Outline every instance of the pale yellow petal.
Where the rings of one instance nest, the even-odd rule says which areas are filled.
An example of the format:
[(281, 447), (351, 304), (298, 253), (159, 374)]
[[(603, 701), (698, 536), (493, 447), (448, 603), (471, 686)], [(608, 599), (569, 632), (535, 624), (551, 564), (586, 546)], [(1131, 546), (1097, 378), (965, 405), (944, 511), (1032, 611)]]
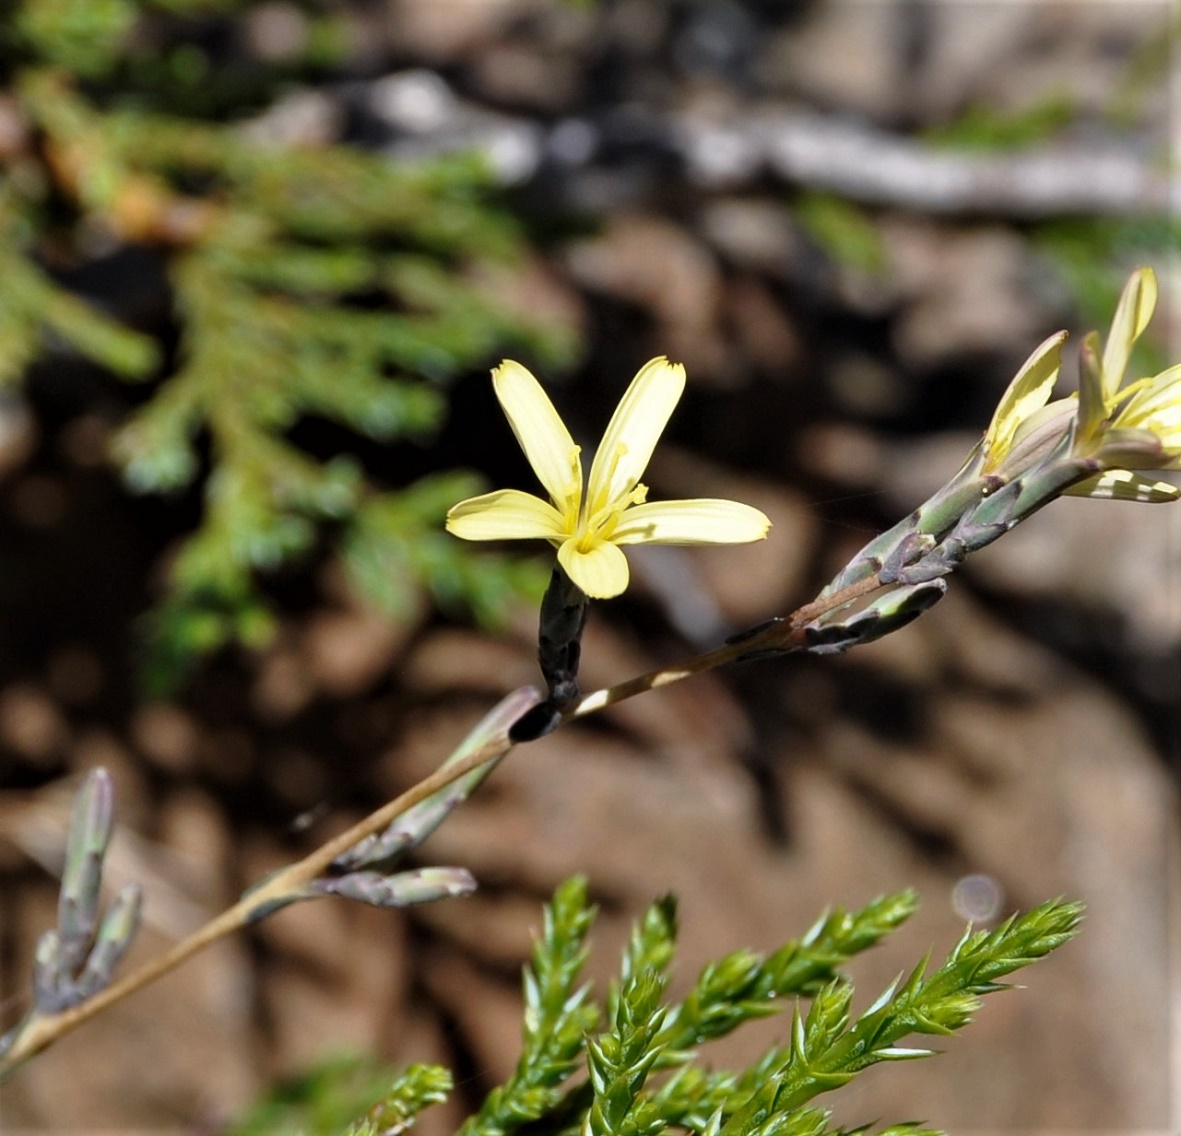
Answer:
[(629, 493), (642, 476), (655, 446), (682, 394), (686, 380), (683, 366), (670, 364), (665, 357), (658, 357), (645, 365), (637, 374), (614, 412), (593, 460), (587, 489), (588, 515), (592, 515)]
[(744, 543), (764, 539), (770, 526), (770, 520), (759, 510), (743, 503), (718, 499), (689, 499), (638, 505), (626, 511), (611, 536), (612, 541), (621, 544), (651, 543), (688, 545)]
[(559, 510), (566, 511), (573, 501), (575, 509), (581, 492), (582, 474), (578, 449), (565, 425), (539, 383), (527, 369), (515, 361), (506, 360), (493, 370), (494, 389), (518, 442), (540, 481)]
[[(1010, 441), (1005, 467), (1014, 466), (1009, 472), (1014, 473), (1029, 466), (1034, 455), (1044, 453), (1066, 434), (1078, 410), (1079, 399), (1077, 395), (1072, 394), (1035, 410), (1020, 422)], [(1015, 464), (1019, 458), (1025, 458), (1019, 466)]]
[(1155, 503), (1167, 503), (1178, 499), (1181, 495), (1181, 489), (1171, 483), (1147, 478), (1126, 470), (1111, 470), (1079, 483), (1066, 490), (1068, 495), (1106, 499), (1113, 499)]
[(472, 541), (491, 540), (531, 539), (562, 540), (566, 535), (562, 517), (553, 506), (537, 497), (517, 490), (499, 490), (484, 495), (462, 501), (449, 510), (446, 521), (446, 529), (457, 537)]
[(1000, 401), (985, 435), (984, 446), (986, 471), (991, 471), (1004, 457), (1020, 424), (1046, 403), (1057, 379), (1061, 363), (1061, 350), (1068, 333), (1061, 331), (1049, 337), (1034, 350), (1007, 388)]
[(1105, 347), (1102, 366), (1104, 397), (1108, 404), (1112, 401), (1122, 381), (1133, 346), (1151, 319), (1157, 300), (1157, 282), (1152, 268), (1144, 267), (1132, 273), (1122, 293)]
[(1114, 426), (1139, 426), (1151, 419), (1171, 430), (1181, 429), (1181, 365), (1174, 365), (1157, 375), (1133, 385), (1138, 389), (1123, 404), (1115, 419)]
[(599, 599), (607, 599), (621, 594), (627, 587), (629, 580), (628, 564), (622, 551), (611, 543), (599, 542), (586, 551), (579, 550), (577, 539), (572, 538), (561, 545), (558, 550), (558, 560), (568, 576), (588, 597)]
[(1174, 384), (1181, 380), (1181, 363), (1174, 363), (1173, 366), (1167, 367), (1158, 374), (1151, 374), (1141, 379), (1136, 379), (1135, 383), (1128, 383), (1120, 393), (1122, 398), (1131, 394), (1137, 398), (1144, 398), (1142, 391), (1150, 391), (1156, 393), (1163, 391), (1169, 391), (1169, 398), (1177, 398)]

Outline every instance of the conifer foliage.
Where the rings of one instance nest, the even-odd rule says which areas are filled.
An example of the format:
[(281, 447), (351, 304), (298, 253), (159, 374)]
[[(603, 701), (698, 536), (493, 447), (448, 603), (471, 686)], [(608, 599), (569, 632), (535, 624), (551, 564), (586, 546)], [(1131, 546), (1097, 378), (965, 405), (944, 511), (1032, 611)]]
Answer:
[[(201, 520), (170, 565), (166, 594), (153, 616), (152, 674), (166, 685), (200, 654), (230, 642), (263, 643), (275, 622), (262, 579), (322, 543), (339, 553), (362, 594), (397, 617), (422, 585), (444, 604), (464, 604), (491, 620), (515, 592), (541, 588), (533, 567), (472, 552), (439, 531), (447, 505), (481, 487), (457, 472), (392, 487), (368, 475), (347, 443), (326, 459), (293, 441), (292, 431), (308, 421), (332, 423), (357, 440), (415, 444), (429, 439), (446, 414), (448, 381), (513, 349), (560, 366), (573, 352), (571, 336), (537, 326), (497, 304), (478, 281), (523, 252), (524, 239), (493, 200), (492, 183), (480, 159), (466, 155), (406, 163), (342, 144), (295, 145), (251, 128), (250, 117), (277, 97), (279, 83), (331, 74), (331, 18), (312, 4), (305, 54), (270, 71), (256, 60), (249, 69), (200, 46), (254, 6), (246, 0), (26, 0), (2, 28), (10, 94), (0, 109), (8, 120), (0, 155), (0, 377), (12, 384), (50, 347), (64, 347), (129, 382), (152, 383), (152, 391), (113, 435), (113, 453), (130, 491), (170, 495), (201, 487)], [(176, 325), (161, 337), (127, 326), (118, 297), (84, 296), (72, 284), (86, 264), (132, 247), (163, 268)]]

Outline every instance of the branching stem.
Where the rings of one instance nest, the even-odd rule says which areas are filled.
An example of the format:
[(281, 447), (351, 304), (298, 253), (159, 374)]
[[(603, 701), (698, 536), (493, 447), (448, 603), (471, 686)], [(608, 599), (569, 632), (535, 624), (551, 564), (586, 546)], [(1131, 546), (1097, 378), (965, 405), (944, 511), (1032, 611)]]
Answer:
[(485, 763), (499, 758), (511, 747), (506, 738), (494, 739), (463, 759), (435, 772), (345, 831), (324, 844), (303, 859), (275, 873), (203, 927), (130, 974), (79, 1005), (59, 1013), (36, 1017), (0, 1061), (0, 1080), (60, 1038), (114, 1004), (166, 974), (214, 942), (246, 926), (268, 913), (281, 898), (305, 886), (323, 873), (335, 859), (369, 835), (384, 830), (398, 816)]
[[(211, 944), (268, 915), (276, 905), (323, 874), (336, 859), (365, 838), (386, 829), (398, 816), (488, 762), (502, 758), (514, 746), (506, 735), (495, 738), (462, 759), (441, 768), (301, 860), (276, 872), (199, 930), (91, 998), (60, 1013), (35, 1017), (0, 1061), (0, 1082), (16, 1068), (104, 1010), (168, 973)], [(825, 613), (884, 586), (873, 576), (832, 595), (800, 607), (787, 618), (774, 620), (717, 647), (672, 666), (662, 668), (587, 695), (563, 716), (563, 722), (581, 718), (641, 694), (728, 663), (765, 655), (791, 653), (805, 648), (804, 626)]]

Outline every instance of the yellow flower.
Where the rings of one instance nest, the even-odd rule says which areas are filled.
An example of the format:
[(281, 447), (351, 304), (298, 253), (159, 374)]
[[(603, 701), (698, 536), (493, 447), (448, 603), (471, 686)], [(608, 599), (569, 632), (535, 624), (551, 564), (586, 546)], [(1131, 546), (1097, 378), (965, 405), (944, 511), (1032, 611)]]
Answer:
[(1172, 501), (1181, 495), (1176, 486), (1139, 475), (1132, 470), (1181, 469), (1181, 367), (1172, 367), (1153, 377), (1122, 385), (1134, 346), (1152, 318), (1157, 298), (1156, 278), (1150, 267), (1134, 271), (1123, 290), (1102, 355), (1096, 332), (1085, 337), (1081, 353), (1079, 394), (1047, 402), (1059, 374), (1065, 331), (1048, 337), (1031, 355), (1004, 393), (982, 442), (982, 475), (996, 474), (1006, 481), (1033, 467), (1073, 429), (1072, 453), (1077, 457), (1099, 458), (1107, 469), (1065, 490), (1070, 495), (1155, 502)]
[(1173, 366), (1158, 374), (1122, 385), (1134, 346), (1153, 316), (1158, 293), (1155, 275), (1150, 267), (1134, 271), (1123, 290), (1101, 358), (1098, 349), (1098, 337), (1093, 333), (1085, 339), (1081, 358), (1078, 424), (1074, 448), (1077, 455), (1098, 457), (1107, 467), (1107, 471), (1074, 486), (1066, 492), (1079, 496), (1106, 497), (1153, 502), (1171, 501), (1181, 496), (1181, 490), (1171, 484), (1139, 476), (1131, 470), (1181, 469), (1181, 366)]
[(1175, 365), (1152, 377), (1140, 380), (1125, 390), (1130, 395), (1118, 410), (1112, 422), (1111, 431), (1124, 430), (1142, 430), (1151, 434), (1159, 444), (1160, 464), (1154, 468), (1181, 470), (1181, 365)]
[(698, 499), (645, 503), (647, 488), (638, 482), (685, 386), (685, 369), (659, 356), (640, 369), (614, 413), (596, 453), (584, 491), (580, 450), (537, 380), (521, 364), (506, 360), (493, 371), (494, 389), (516, 437), (550, 500), (516, 490), (500, 490), (460, 502), (447, 513), (447, 530), (466, 540), (543, 539), (556, 546), (559, 563), (573, 582), (591, 598), (611, 598), (627, 588), (630, 571), (620, 545), (650, 543), (687, 545), (748, 542), (764, 538), (771, 524), (766, 516), (751, 506), (726, 500)]

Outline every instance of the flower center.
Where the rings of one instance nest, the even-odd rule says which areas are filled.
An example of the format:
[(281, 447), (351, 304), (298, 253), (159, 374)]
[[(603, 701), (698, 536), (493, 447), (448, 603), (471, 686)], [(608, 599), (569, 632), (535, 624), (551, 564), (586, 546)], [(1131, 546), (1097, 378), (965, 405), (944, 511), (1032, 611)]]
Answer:
[(578, 550), (585, 552), (600, 544), (610, 541), (622, 515), (633, 505), (644, 503), (648, 490), (644, 484), (637, 484), (627, 492), (581, 520), (578, 527)]

